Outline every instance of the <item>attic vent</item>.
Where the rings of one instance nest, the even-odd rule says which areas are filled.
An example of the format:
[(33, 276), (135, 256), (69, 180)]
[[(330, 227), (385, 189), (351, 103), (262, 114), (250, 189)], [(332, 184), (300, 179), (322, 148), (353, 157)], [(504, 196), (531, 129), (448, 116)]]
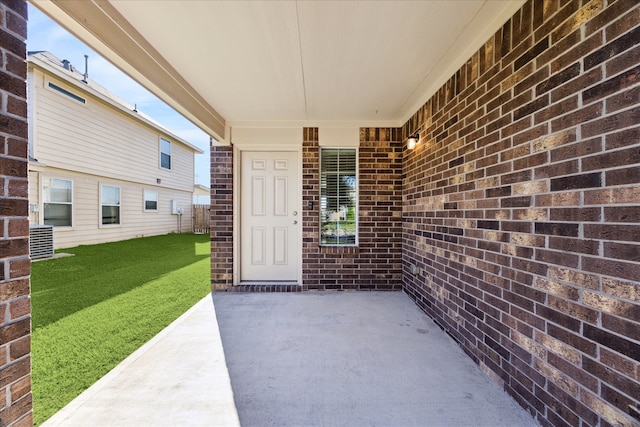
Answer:
[(83, 98), (65, 89), (50, 82), (48, 82), (48, 87), (53, 90), (58, 92), (71, 98), (78, 102), (83, 103), (81, 104), (86, 104), (86, 100)]
[(36, 225), (34, 226), (30, 226), (30, 255), (32, 259), (46, 258), (53, 256), (54, 252), (53, 245), (53, 226), (49, 225)]

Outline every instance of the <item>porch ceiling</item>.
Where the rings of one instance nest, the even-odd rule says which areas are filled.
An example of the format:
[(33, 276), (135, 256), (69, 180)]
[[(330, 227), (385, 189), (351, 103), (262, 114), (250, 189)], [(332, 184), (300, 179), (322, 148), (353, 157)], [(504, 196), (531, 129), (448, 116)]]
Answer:
[(96, 0), (79, 1), (59, 0), (33, 1), (35, 5), (166, 102), (220, 141), (226, 140), (225, 126), (322, 126), (401, 126), (522, 4), (523, 0), (390, 1), (260, 1)]

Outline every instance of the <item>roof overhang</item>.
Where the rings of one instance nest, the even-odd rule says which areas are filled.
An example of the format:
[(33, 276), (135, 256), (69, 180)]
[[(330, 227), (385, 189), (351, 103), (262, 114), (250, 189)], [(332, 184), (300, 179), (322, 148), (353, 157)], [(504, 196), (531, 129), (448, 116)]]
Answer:
[(186, 2), (170, 0), (37, 0), (33, 4), (195, 124), (221, 142), (228, 143), (229, 127), (397, 127), (402, 125), (522, 6), (524, 0), (394, 1), (208, 1)]

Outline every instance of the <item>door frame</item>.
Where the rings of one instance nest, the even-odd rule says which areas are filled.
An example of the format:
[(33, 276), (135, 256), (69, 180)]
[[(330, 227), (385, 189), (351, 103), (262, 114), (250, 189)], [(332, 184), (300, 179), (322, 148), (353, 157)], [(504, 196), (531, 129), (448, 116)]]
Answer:
[[(285, 151), (297, 153), (298, 170), (298, 198), (299, 204), (296, 209), (300, 214), (300, 230), (298, 238), (299, 260), (296, 276), (297, 276), (297, 285), (302, 286), (302, 264), (303, 258), (302, 254), (303, 230), (304, 224), (303, 219), (302, 186), (303, 168), (302, 157), (302, 138), (299, 144), (256, 144), (250, 143), (233, 145), (233, 214), (233, 286), (238, 286), (242, 284), (240, 274), (241, 234), (241, 211), (242, 207), (240, 201), (241, 161), (243, 151), (281, 152)], [(284, 282), (290, 284), (290, 282)]]

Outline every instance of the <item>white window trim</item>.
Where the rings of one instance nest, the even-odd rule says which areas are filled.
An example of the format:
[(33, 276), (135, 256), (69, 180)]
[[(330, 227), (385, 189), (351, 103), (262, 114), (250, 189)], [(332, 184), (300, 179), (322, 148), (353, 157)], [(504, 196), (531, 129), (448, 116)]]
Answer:
[[(158, 210), (159, 200), (159, 192), (155, 190), (149, 190), (143, 189), (143, 211), (146, 212), (153, 213), (157, 213), (159, 209)], [(146, 205), (147, 199), (147, 193), (155, 193), (155, 197), (156, 207), (155, 209), (147, 209)]]
[[(322, 149), (334, 149), (355, 150), (355, 163), (356, 185), (356, 193), (355, 197), (356, 199), (355, 208), (356, 212), (355, 221), (355, 243), (351, 244), (322, 244), (322, 207), (318, 205), (319, 215), (318, 219), (319, 221), (319, 226), (318, 237), (319, 245), (323, 247), (359, 247), (359, 190), (360, 186), (359, 167), (359, 148), (351, 146), (323, 146), (319, 148), (319, 177), (321, 176), (322, 154)], [(321, 204), (321, 189), (320, 187), (318, 195), (320, 197), (319, 202)]]
[[(158, 144), (159, 150), (158, 164), (161, 170), (169, 171), (173, 170), (173, 153), (172, 155), (173, 148), (172, 150), (173, 142), (167, 138), (161, 137), (160, 136)], [(164, 153), (162, 150), (162, 145), (163, 141), (169, 143), (169, 153), (165, 153), (169, 155), (169, 168), (162, 166), (162, 154)]]
[(35, 134), (37, 116), (35, 113), (35, 104), (36, 100), (35, 91), (35, 73), (28, 73), (27, 80), (28, 81), (27, 88), (28, 110), (27, 114), (28, 124), (28, 160), (36, 159)]
[(39, 223), (42, 225), (46, 225), (44, 215), (45, 217), (44, 185), (44, 181), (47, 179), (51, 180), (55, 179), (67, 181), (71, 182), (71, 226), (53, 226), (57, 230), (73, 230), (75, 226), (75, 213), (74, 190), (74, 181), (71, 179), (54, 177), (52, 176), (41, 176), (40, 184), (41, 198), (40, 196), (41, 202), (39, 208), (41, 215), (39, 215)]
[[(99, 228), (107, 228), (122, 227), (122, 189), (119, 185), (106, 184), (100, 183), (99, 192), (99, 196), (98, 203), (99, 207), (98, 211), (99, 215), (99, 223), (98, 221)], [(118, 206), (119, 208), (119, 223), (115, 224), (103, 224), (102, 209), (103, 206), (102, 199), (103, 187), (107, 186), (119, 189), (120, 202)], [(103, 205), (105, 206), (115, 206), (113, 205)]]

